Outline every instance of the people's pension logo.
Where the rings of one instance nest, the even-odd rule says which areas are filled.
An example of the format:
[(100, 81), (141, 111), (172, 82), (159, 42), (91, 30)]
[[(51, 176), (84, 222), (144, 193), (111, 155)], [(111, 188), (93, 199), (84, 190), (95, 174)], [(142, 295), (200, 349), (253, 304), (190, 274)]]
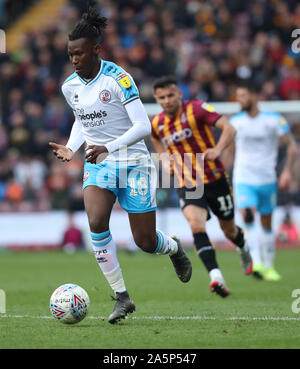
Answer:
[(293, 52), (296, 53), (300, 53), (300, 28), (297, 29), (294, 29), (292, 32), (291, 37), (296, 39), (292, 42), (292, 43), (291, 47)]
[(6, 39), (5, 32), (4, 30), (0, 29), (0, 53), (6, 53)]

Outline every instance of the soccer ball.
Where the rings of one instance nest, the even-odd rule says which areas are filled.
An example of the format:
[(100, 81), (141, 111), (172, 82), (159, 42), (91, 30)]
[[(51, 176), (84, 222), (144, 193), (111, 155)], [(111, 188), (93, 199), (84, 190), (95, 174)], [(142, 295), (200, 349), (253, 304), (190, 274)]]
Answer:
[(68, 283), (60, 286), (54, 291), (50, 299), (50, 311), (54, 318), (58, 319), (61, 322), (67, 324), (74, 324), (79, 322), (84, 319), (87, 314), (89, 309), (90, 301), (89, 297), (86, 291), (81, 287), (75, 284)]

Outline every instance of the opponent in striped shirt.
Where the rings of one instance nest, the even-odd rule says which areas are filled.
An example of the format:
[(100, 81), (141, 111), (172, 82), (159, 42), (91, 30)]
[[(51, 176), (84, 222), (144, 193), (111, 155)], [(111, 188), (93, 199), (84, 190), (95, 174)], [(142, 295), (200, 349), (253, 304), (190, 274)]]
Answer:
[[(252, 270), (252, 263), (248, 245), (244, 238), (243, 230), (234, 223), (234, 208), (231, 187), (222, 163), (219, 158), (223, 150), (233, 141), (236, 131), (226, 118), (217, 113), (212, 106), (200, 100), (190, 100), (182, 101), (182, 93), (178, 86), (175, 78), (166, 76), (159, 79), (153, 85), (156, 102), (162, 107), (163, 111), (152, 118), (152, 142), (156, 151), (161, 154), (167, 151), (173, 161), (167, 161), (162, 154), (162, 164), (177, 180), (179, 201), (182, 210), (192, 230), (196, 249), (210, 276), (210, 290), (224, 297), (230, 293), (217, 263), (215, 251), (206, 231), (206, 221), (210, 218), (209, 209), (217, 216), (221, 227), (226, 237), (235, 244), (241, 257), (242, 265), (246, 274), (250, 274)], [(222, 134), (216, 144), (212, 130), (213, 126), (221, 130)], [(201, 196), (190, 196), (197, 193)], [(204, 165), (200, 163), (204, 160)]]
[[(197, 169), (200, 168), (199, 162), (200, 156), (197, 162), (197, 153), (203, 153), (207, 150), (216, 146), (214, 137), (212, 127), (221, 116), (214, 111), (210, 111), (212, 107), (200, 100), (187, 100), (182, 102), (180, 109), (176, 116), (170, 116), (165, 111), (155, 116), (152, 120), (152, 136), (156, 139), (160, 140), (166, 146), (168, 154), (174, 159), (174, 170), (181, 187), (196, 187), (200, 179), (197, 180)], [(222, 163), (218, 157), (213, 160), (206, 160), (204, 163), (204, 173), (202, 173), (201, 180), (206, 184), (221, 178), (225, 171)], [(186, 168), (185, 172), (180, 170), (182, 163)], [(190, 157), (190, 166), (188, 159), (184, 160), (185, 156)]]

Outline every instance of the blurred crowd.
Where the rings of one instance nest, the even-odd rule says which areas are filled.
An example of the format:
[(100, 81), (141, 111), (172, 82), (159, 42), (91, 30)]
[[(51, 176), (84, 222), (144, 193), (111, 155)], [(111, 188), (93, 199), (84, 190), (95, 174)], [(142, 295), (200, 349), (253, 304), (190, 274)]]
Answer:
[[(102, 57), (121, 65), (134, 76), (143, 102), (154, 102), (151, 88), (153, 80), (161, 75), (172, 74), (177, 75), (184, 98), (198, 98), (209, 101), (234, 101), (234, 91), (237, 81), (241, 79), (250, 80), (261, 87), (261, 100), (300, 100), (300, 53), (293, 52), (291, 35), (293, 30), (300, 27), (300, 3), (296, 0), (254, 0), (250, 2), (237, 0), (213, 0), (207, 1), (185, 0), (97, 0), (96, 5), (101, 13), (109, 19), (105, 42), (102, 49)], [(65, 144), (72, 126), (73, 116), (63, 98), (60, 88), (63, 82), (73, 71), (67, 55), (66, 46), (68, 35), (86, 7), (86, 2), (81, 0), (69, 0), (56, 21), (47, 23), (42, 27), (22, 35), (22, 48), (16, 52), (0, 55), (0, 211), (24, 211), (58, 209), (81, 210), (83, 206), (81, 186), (82, 182), (83, 154), (82, 150), (69, 164), (58, 162), (49, 149), (48, 142), (53, 141)], [(33, 1), (0, 0), (0, 26), (6, 29)], [(281, 194), (281, 202), (299, 202), (300, 178), (296, 178), (289, 193)], [(287, 115), (296, 137), (300, 140), (300, 114)], [(160, 193), (162, 206), (176, 205), (176, 197)], [(283, 158), (283, 152), (279, 159), (279, 165)]]

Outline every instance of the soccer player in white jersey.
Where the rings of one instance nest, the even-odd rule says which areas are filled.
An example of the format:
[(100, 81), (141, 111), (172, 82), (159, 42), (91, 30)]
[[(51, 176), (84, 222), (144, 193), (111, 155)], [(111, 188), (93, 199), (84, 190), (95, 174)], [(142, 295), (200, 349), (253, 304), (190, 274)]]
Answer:
[(137, 88), (131, 76), (119, 66), (111, 62), (100, 59), (99, 54), (107, 19), (101, 16), (90, 6), (69, 36), (68, 49), (70, 60), (76, 71), (62, 84), (62, 91), (67, 102), (74, 112), (75, 119), (68, 142), (65, 146), (50, 142), (54, 153), (61, 161), (70, 161), (77, 150), (86, 142), (86, 157), (83, 180), (84, 204), (88, 217), (93, 247), (98, 264), (115, 294), (116, 303), (107, 321), (114, 324), (136, 309), (126, 289), (118, 259), (115, 244), (109, 229), (109, 221), (113, 205), (117, 198), (120, 204), (128, 213), (130, 225), (135, 242), (144, 252), (169, 255), (179, 279), (184, 283), (190, 281), (192, 270), (191, 263), (176, 237), (169, 237), (156, 228), (156, 209), (155, 196), (156, 182), (155, 169), (143, 139), (151, 133), (151, 124), (140, 99)]
[[(241, 112), (232, 116), (230, 121), (237, 131), (235, 139), (235, 156), (233, 172), (233, 181), (236, 204), (241, 213), (249, 233), (249, 241), (253, 262), (253, 274), (257, 277), (272, 281), (279, 281), (281, 277), (274, 267), (275, 245), (275, 239), (272, 227), (272, 214), (276, 205), (277, 189), (277, 182), (276, 169), (278, 148), (279, 144), (287, 146), (287, 157), (285, 166), (279, 178), (278, 183), (279, 188), (284, 189), (288, 188), (291, 180), (293, 163), (296, 155), (296, 145), (288, 124), (285, 118), (278, 113), (260, 110), (258, 106), (258, 95), (256, 89), (245, 84), (241, 84), (236, 91), (236, 97), (241, 106)], [(255, 212), (260, 213), (260, 220), (262, 228), (261, 240), (259, 236), (259, 231), (255, 225)]]

